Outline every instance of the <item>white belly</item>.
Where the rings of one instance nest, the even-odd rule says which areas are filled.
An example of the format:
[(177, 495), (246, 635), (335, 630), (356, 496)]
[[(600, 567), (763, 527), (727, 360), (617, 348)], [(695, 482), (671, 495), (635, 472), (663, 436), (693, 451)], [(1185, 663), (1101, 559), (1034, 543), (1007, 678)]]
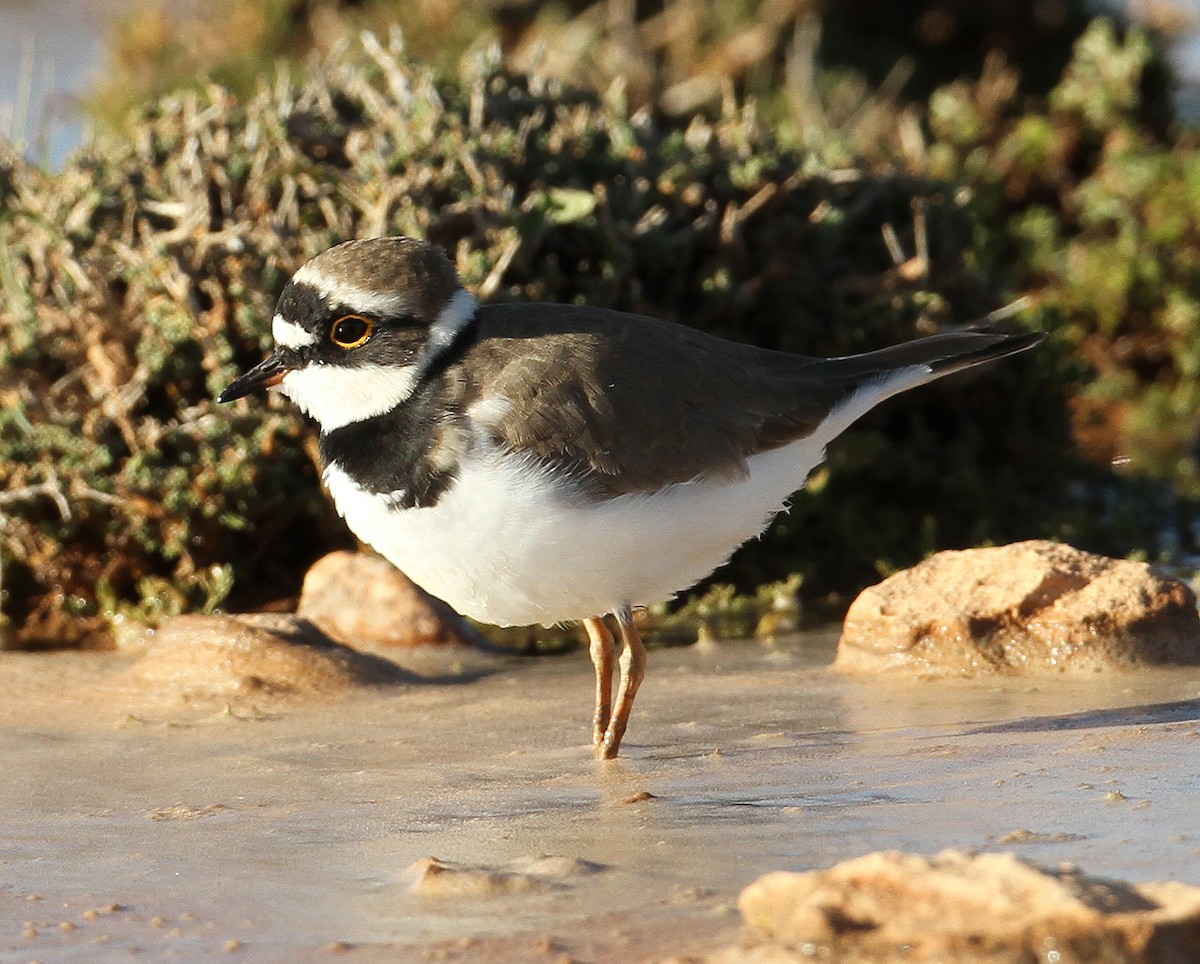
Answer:
[(335, 504), (353, 532), (426, 590), (465, 615), (496, 625), (552, 624), (610, 613), (625, 605), (636, 606), (659, 602), (694, 584), (724, 562), (740, 544), (760, 534), (823, 456), (823, 440), (808, 438), (749, 459), (749, 478), (728, 482), (700, 480), (674, 485), (652, 495), (628, 495), (600, 503), (583, 501), (553, 483), (549, 474), (510, 454), (494, 451), (464, 461), (458, 481), (430, 508), (392, 509), (386, 496), (366, 492), (334, 464), (324, 475)]

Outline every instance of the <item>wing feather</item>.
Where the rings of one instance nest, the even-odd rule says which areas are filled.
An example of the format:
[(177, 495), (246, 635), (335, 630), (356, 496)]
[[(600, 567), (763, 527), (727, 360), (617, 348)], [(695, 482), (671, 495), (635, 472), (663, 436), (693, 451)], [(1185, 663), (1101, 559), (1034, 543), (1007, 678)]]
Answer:
[(801, 386), (802, 370), (814, 360), (736, 344), (679, 325), (601, 309), (532, 305), (498, 305), (480, 308), (478, 340), (468, 353), (461, 370), (476, 375), (464, 385), (464, 407), (498, 413), (486, 425), (497, 441), (579, 476), (604, 495), (649, 491), (699, 477), (734, 478), (745, 476), (747, 457), (809, 434), (852, 386), (816, 382)]

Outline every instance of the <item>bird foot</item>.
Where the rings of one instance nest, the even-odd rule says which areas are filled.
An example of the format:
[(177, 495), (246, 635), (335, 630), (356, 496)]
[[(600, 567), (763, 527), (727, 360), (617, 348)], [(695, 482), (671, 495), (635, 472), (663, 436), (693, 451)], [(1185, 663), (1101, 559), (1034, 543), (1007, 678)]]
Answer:
[(609, 714), (606, 713), (602, 719), (599, 715), (594, 719), (593, 728), (593, 744), (596, 749), (598, 756), (601, 748), (605, 743), (606, 735), (609, 722)]
[(615, 741), (611, 740), (611, 734), (607, 734), (601, 739), (595, 742), (595, 754), (597, 760), (609, 760), (617, 758), (620, 744), (619, 740)]

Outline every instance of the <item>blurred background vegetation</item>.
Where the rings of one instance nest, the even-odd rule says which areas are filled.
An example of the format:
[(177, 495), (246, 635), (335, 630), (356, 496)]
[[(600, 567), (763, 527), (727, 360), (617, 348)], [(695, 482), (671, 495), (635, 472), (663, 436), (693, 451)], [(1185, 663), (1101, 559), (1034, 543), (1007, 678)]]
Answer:
[(517, 2), (513, 0), (216, 0), (139, 6), (114, 24), (105, 74), (85, 102), (100, 131), (57, 172), (28, 162), (16, 144), (0, 148), (0, 605), (9, 645), (103, 642), (117, 623), (183, 611), (286, 604), (311, 559), (350, 540), (318, 488), (310, 426), (280, 400), (215, 409), (212, 395), (268, 348), (272, 304), (291, 271), (326, 245), (357, 235), (409, 232), (445, 246), (469, 285), (490, 299), (580, 301), (673, 318), (723, 335), (808, 354), (845, 355), (984, 318), (1051, 333), (1038, 352), (892, 401), (837, 444), (789, 515), (717, 577), (747, 590), (797, 573), (804, 597), (837, 605), (856, 589), (937, 549), (1042, 536), (1192, 568), (1197, 534), (1200, 346), (1200, 155), (1165, 51), (1169, 33), (1187, 25), (1159, 3), (1150, 28), (1126, 26), (1080, 1), (701, 0)]

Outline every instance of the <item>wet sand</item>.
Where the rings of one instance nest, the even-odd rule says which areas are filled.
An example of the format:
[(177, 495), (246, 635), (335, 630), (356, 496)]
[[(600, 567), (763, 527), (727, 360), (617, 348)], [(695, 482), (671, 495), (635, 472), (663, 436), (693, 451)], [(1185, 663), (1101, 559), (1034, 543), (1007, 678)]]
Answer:
[(1193, 669), (1068, 678), (915, 681), (841, 676), (829, 669), (835, 635), (818, 632), (776, 647), (747, 643), (654, 652), (621, 759), (602, 765), (589, 755), (591, 668), (584, 653), (533, 660), (453, 650), (400, 654), (412, 682), (363, 688), (343, 698), (302, 700), (251, 692), (233, 699), (182, 698), (173, 687), (139, 688), (128, 681), (132, 656), (73, 653), (0, 655), (0, 814), (0, 960), (72, 962), (142, 959), (290, 961), (531, 960), (631, 961), (699, 954), (738, 941), (742, 925), (733, 904), (740, 890), (766, 871), (811, 869), (881, 848), (930, 853), (949, 847), (1011, 851), (1044, 864), (1074, 862), (1090, 873), (1135, 881), (1171, 879), (1200, 884), (1200, 826), (1194, 812), (1200, 781), (1200, 673)]

